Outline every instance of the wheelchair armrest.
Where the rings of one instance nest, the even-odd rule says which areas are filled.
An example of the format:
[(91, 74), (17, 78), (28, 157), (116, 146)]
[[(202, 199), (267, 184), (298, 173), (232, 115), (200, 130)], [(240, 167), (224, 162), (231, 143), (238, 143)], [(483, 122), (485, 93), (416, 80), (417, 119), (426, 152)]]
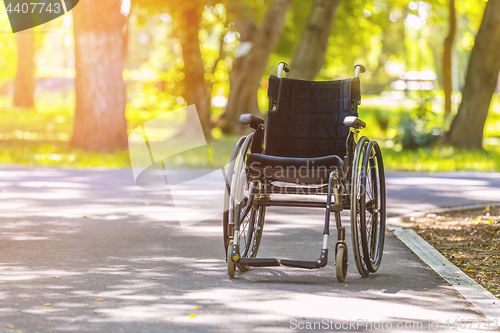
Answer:
[(349, 117), (345, 117), (343, 124), (348, 127), (353, 127), (356, 129), (361, 129), (366, 127), (366, 123), (355, 116), (347, 116)]
[(263, 125), (265, 120), (252, 114), (244, 114), (240, 116), (239, 120), (241, 124), (246, 125), (250, 125), (250, 127), (254, 129), (258, 129), (260, 125)]

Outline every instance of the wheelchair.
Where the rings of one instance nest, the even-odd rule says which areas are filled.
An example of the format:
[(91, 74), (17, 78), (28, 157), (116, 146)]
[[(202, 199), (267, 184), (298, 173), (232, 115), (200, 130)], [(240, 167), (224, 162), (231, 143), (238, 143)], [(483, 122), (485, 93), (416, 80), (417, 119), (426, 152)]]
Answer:
[[(350, 210), (352, 246), (356, 266), (360, 275), (364, 277), (376, 272), (381, 264), (384, 244), (386, 216), (386, 196), (384, 168), (381, 150), (377, 142), (364, 136), (358, 138), (359, 131), (366, 127), (366, 123), (359, 119), (357, 111), (361, 100), (359, 73), (365, 73), (363, 65), (356, 65), (354, 78), (335, 81), (307, 81), (282, 77), (282, 72), (289, 72), (289, 66), (282, 61), (278, 67), (278, 74), (270, 76), (268, 90), (269, 106), (266, 128), (263, 119), (251, 114), (242, 114), (239, 120), (241, 124), (249, 126), (255, 131), (240, 138), (235, 147), (226, 174), (226, 189), (224, 198), (223, 231), (228, 276), (234, 279), (236, 270), (247, 271), (251, 267), (284, 266), (308, 269), (324, 268), (328, 261), (328, 244), (330, 229), (330, 215), (334, 215), (337, 232), (337, 241), (335, 245), (335, 257), (336, 277), (341, 283), (346, 279), (348, 264), (348, 249), (345, 239), (345, 229), (341, 222), (341, 211)], [(312, 207), (325, 209), (322, 249), (317, 260), (307, 261), (257, 257), (264, 229), (266, 208), (274, 206), (291, 207)], [(306, 195), (309, 200), (273, 200), (274, 194)], [(321, 201), (311, 200), (311, 196), (322, 196)]]

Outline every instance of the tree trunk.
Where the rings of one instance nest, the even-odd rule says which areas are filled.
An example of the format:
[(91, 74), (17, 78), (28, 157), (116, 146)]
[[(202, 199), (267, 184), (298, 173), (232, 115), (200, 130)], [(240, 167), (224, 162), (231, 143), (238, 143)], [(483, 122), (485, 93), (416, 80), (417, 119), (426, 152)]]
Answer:
[(34, 76), (35, 66), (34, 60), (35, 48), (35, 41), (33, 29), (31, 29), (15, 34), (18, 52), (17, 69), (15, 80), (13, 105), (20, 107), (34, 107), (34, 98), (35, 80)]
[(269, 57), (276, 45), (284, 27), (285, 17), (293, 0), (273, 0), (269, 4), (261, 26), (256, 30), (252, 39), (253, 44), (250, 51), (240, 64), (238, 76), (233, 79), (231, 83), (228, 104), (226, 110), (219, 120), (223, 133), (233, 133), (237, 127), (239, 115), (246, 113), (261, 114), (258, 107), (257, 94), (261, 79), (264, 74)]
[[(230, 22), (234, 22), (235, 29), (240, 35), (239, 39), (240, 45), (239, 50), (244, 50), (248, 45), (252, 45), (252, 41), (258, 26), (255, 9), (250, 3), (242, 1), (231, 1), (226, 6)], [(229, 73), (229, 79), (230, 87), (236, 87), (238, 82), (243, 74), (244, 65), (249, 52), (249, 49), (248, 52), (243, 51), (236, 55), (232, 62), (231, 69)], [(224, 118), (227, 108), (214, 122), (216, 125), (224, 122), (221, 120)]]
[(460, 106), (457, 114), (452, 123), (450, 130), (447, 134), (447, 138), (450, 144), (463, 148), (482, 148), (482, 143), (484, 126), (493, 94), (496, 86), (500, 69), (500, 55), (499, 51), (500, 39), (500, 0), (489, 0), (486, 4), (483, 18), (479, 30), (475, 39), (475, 43), (470, 56), (463, 92), (462, 102)]
[(72, 141), (72, 146), (87, 150), (110, 151), (127, 147), (127, 125), (125, 115), (126, 98), (123, 77), (123, 32), (125, 17), (120, 13), (121, 0), (87, 0), (80, 3), (74, 10), (75, 57), (76, 71), (75, 83), (76, 99), (74, 130)]
[(449, 33), (444, 42), (443, 72), (443, 85), (445, 97), (445, 118), (451, 113), (451, 105), (452, 83), (452, 47), (456, 32), (455, 0), (449, 0)]
[(188, 6), (185, 10), (181, 11), (177, 21), (177, 25), (176, 34), (179, 39), (182, 46), (182, 54), (184, 63), (183, 72), (185, 76), (183, 81), (184, 87), (184, 97), (188, 105), (195, 104), (202, 127), (207, 134), (210, 130), (209, 120), (211, 115), (210, 92), (205, 83), (204, 75), (206, 74), (200, 49), (199, 36), (198, 38), (199, 25), (204, 8), (203, 4)]
[(307, 80), (314, 80), (317, 76), (324, 62), (326, 52), (328, 45), (328, 41), (332, 28), (336, 12), (341, 0), (314, 0), (306, 25), (301, 35), (293, 56), (290, 67), (290, 71), (288, 77)]

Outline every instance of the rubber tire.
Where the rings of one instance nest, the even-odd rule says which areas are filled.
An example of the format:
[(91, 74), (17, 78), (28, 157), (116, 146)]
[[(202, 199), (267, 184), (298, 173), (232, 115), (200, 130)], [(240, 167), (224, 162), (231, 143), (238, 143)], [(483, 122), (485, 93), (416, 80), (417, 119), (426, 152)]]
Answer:
[(337, 280), (341, 283), (345, 281), (347, 274), (347, 268), (348, 252), (347, 247), (343, 245), (339, 245), (337, 250), (336, 257), (336, 272)]
[(236, 269), (236, 264), (233, 260), (232, 255), (232, 243), (229, 247), (228, 245), (227, 255), (226, 263), (227, 261), (227, 270), (229, 278), (234, 278)]
[(243, 143), (246, 138), (246, 135), (240, 138), (233, 151), (229, 165), (228, 172), (225, 176), (226, 176), (226, 191), (224, 192), (223, 213), (223, 236), (225, 252), (224, 252), (227, 256), (227, 250), (230, 246), (232, 234), (230, 234), (228, 229), (229, 219), (229, 212), (230, 214), (229, 206), (229, 202), (231, 190), (232, 176), (233, 178), (235, 161), (238, 155), (240, 150)]
[(358, 219), (359, 211), (358, 213), (359, 203), (357, 197), (358, 193), (358, 189), (357, 185), (359, 180), (359, 169), (364, 157), (364, 150), (369, 140), (364, 136), (358, 140), (355, 150), (352, 167), (352, 172), (350, 182), (350, 195), (351, 203), (350, 207), (351, 223), (351, 231), (353, 254), (357, 270), (362, 277), (366, 277), (370, 274), (363, 257), (363, 246), (361, 236), (360, 223), (358, 223)]
[[(366, 265), (370, 273), (374, 273), (379, 269), (382, 259), (385, 236), (386, 203), (385, 188), (385, 177), (382, 156), (380, 148), (376, 141), (372, 140), (367, 146), (366, 153), (364, 156), (363, 165), (363, 170), (368, 171), (366, 170), (372, 170), (372, 165), (368, 168), (370, 154), (373, 148), (376, 157), (378, 173), (375, 175), (378, 181), (376, 186), (380, 187), (380, 210), (378, 222), (375, 230), (379, 231), (376, 237), (376, 244), (373, 244), (373, 239), (369, 244), (368, 239), (368, 235), (366, 223), (366, 211), (364, 212), (365, 216), (365, 219), (361, 219), (361, 237), (363, 245), (363, 254)], [(366, 183), (367, 175), (363, 175), (362, 180), (365, 189), (367, 189)], [(370, 247), (374, 245), (377, 249), (375, 259), (374, 254)]]

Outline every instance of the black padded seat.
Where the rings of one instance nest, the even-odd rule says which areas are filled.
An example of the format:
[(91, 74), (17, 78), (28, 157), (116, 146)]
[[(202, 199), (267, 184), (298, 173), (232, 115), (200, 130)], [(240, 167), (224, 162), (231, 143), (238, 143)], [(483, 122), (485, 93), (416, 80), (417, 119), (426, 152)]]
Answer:
[(312, 158), (295, 158), (267, 155), (252, 153), (247, 156), (247, 165), (251, 173), (255, 175), (262, 176), (270, 180), (300, 184), (323, 184), (327, 183), (331, 172), (336, 169), (338, 170), (342, 169), (343, 163), (342, 159), (338, 156), (334, 155)]

